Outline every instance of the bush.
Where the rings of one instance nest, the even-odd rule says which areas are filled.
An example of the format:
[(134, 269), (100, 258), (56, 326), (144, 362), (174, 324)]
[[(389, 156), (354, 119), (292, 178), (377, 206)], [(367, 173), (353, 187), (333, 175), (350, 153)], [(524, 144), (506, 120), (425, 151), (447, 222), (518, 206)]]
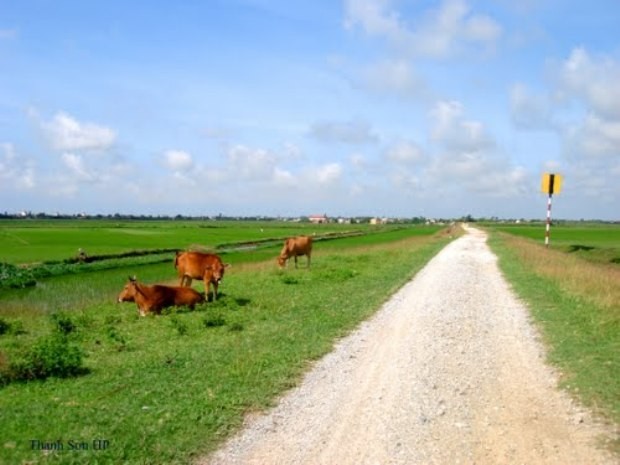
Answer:
[(215, 327), (224, 326), (226, 323), (225, 319), (220, 315), (208, 315), (203, 321), (205, 327), (207, 328), (211, 328)]
[(36, 342), (34, 346), (26, 353), (24, 357), (16, 362), (9, 365), (9, 374), (11, 379), (16, 381), (23, 380), (45, 379), (52, 376), (63, 378), (74, 376), (82, 374), (86, 371), (83, 366), (83, 352), (78, 346), (70, 344), (65, 336), (54, 334), (53, 335), (45, 337)]
[(0, 288), (23, 288), (36, 285), (36, 281), (32, 274), (31, 270), (25, 268), (21, 268), (11, 264), (0, 262)]
[(51, 317), (59, 334), (66, 336), (67, 335), (73, 332), (77, 329), (76, 325), (69, 316), (62, 313), (54, 313)]
[(12, 321), (8, 321), (0, 317), (0, 335), (11, 334), (16, 336), (27, 333), (24, 328), (22, 321), (18, 320)]
[(11, 324), (5, 320), (1, 318), (0, 319), (0, 336), (9, 332), (11, 328)]
[(170, 320), (172, 324), (172, 325), (176, 330), (178, 334), (178, 335), (182, 336), (187, 334), (188, 330), (187, 324), (180, 320), (179, 320), (174, 314)]

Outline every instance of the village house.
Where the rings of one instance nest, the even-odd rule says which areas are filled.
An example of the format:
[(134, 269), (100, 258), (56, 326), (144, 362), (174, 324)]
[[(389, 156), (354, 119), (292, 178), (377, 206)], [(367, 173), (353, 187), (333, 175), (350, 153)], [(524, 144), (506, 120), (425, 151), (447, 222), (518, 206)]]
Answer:
[(323, 215), (311, 215), (308, 217), (309, 221), (315, 224), (319, 224), (326, 223), (328, 222), (328, 218), (326, 214), (321, 214)]

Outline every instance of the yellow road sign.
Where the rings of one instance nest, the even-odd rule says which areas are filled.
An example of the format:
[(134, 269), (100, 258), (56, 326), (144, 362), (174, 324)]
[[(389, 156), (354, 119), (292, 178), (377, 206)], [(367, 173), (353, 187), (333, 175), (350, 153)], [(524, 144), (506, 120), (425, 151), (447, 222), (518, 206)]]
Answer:
[(556, 174), (544, 173), (542, 179), (541, 187), (541, 191), (546, 194), (559, 194), (561, 190), (562, 184), (562, 175)]

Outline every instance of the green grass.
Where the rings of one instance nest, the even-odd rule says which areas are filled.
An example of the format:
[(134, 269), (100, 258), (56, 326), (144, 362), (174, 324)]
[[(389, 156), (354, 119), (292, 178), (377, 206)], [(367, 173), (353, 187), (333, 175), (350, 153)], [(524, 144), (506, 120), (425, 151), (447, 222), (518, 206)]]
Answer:
[[(597, 297), (584, 291), (577, 279), (572, 285), (563, 277), (573, 272), (577, 273), (580, 267), (579, 262), (565, 254), (555, 254), (544, 257), (546, 251), (542, 247), (538, 252), (522, 251), (527, 245), (509, 241), (507, 236), (494, 233), (489, 242), (500, 261), (500, 267), (519, 295), (529, 306), (531, 313), (541, 329), (548, 349), (548, 358), (562, 373), (562, 385), (594, 410), (620, 424), (620, 364), (617, 359), (620, 352), (620, 303), (616, 300), (606, 305), (597, 302)], [(587, 264), (590, 273), (599, 273), (603, 276), (609, 273), (617, 273), (609, 265)], [(587, 235), (578, 231), (570, 231), (583, 237)], [(548, 260), (558, 261), (553, 266), (549, 266)], [(590, 237), (599, 237), (597, 232)]]
[(121, 253), (132, 250), (142, 250), (172, 248), (184, 249), (194, 245), (209, 247), (244, 241), (253, 241), (272, 238), (283, 238), (291, 235), (351, 231), (355, 230), (370, 231), (369, 225), (347, 225), (329, 224), (315, 225), (307, 223), (274, 222), (176, 221), (55, 220), (2, 220), (0, 224), (0, 254), (2, 261), (13, 264), (38, 262), (50, 260), (61, 260), (75, 257), (80, 247), (90, 255)]
[[(570, 253), (593, 262), (620, 264), (620, 225), (590, 224), (586, 225), (565, 223), (551, 225), (550, 234), (550, 244), (551, 248)], [(545, 224), (536, 225), (494, 225), (492, 229), (531, 239), (543, 243), (545, 238)]]
[[(226, 257), (233, 264), (222, 283), (220, 300), (206, 304), (192, 312), (181, 310), (155, 317), (139, 318), (134, 304), (115, 304), (112, 299), (124, 283), (128, 269), (49, 279), (43, 289), (13, 291), (0, 294), (0, 317), (12, 323), (22, 320), (25, 333), (0, 335), (0, 350), (6, 362), (53, 331), (54, 323), (49, 316), (65, 298), (73, 302), (64, 310), (76, 327), (68, 337), (84, 351), (87, 374), (78, 377), (9, 384), (0, 390), (0, 421), (2, 428), (0, 463), (128, 463), (186, 463), (216, 447), (232, 431), (239, 427), (245, 414), (270, 406), (281, 392), (293, 386), (312, 361), (329, 351), (335, 339), (344, 335), (372, 313), (434, 255), (449, 239), (419, 235), (422, 229), (410, 229), (409, 239), (404, 231), (333, 241), (317, 243), (311, 270), (290, 268), (280, 272), (273, 261), (276, 249), (256, 251), (244, 256), (239, 252)], [(171, 264), (143, 266), (137, 274), (146, 281), (175, 278)], [(31, 439), (47, 442), (63, 440), (64, 450), (48, 454), (31, 450)], [(88, 450), (69, 451), (69, 441), (90, 445)], [(110, 441), (106, 450), (92, 450), (95, 439)], [(47, 308), (30, 308), (28, 301), (52, 301)], [(6, 302), (13, 302), (14, 308), (7, 309)]]

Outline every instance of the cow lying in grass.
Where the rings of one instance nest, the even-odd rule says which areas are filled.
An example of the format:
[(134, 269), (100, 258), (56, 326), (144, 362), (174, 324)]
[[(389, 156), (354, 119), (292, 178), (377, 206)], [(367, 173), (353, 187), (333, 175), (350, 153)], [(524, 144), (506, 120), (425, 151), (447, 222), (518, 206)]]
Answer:
[(204, 296), (192, 288), (188, 287), (176, 287), (161, 285), (155, 285), (149, 286), (138, 283), (136, 277), (130, 277), (128, 282), (118, 296), (118, 302), (128, 302), (135, 301), (139, 311), (140, 316), (145, 316), (149, 313), (160, 314), (163, 308), (174, 306), (187, 306), (193, 309), (195, 305), (204, 302)]
[(224, 264), (219, 256), (214, 254), (195, 252), (187, 251), (189, 252), (177, 252), (175, 259), (174, 265), (177, 270), (180, 281), (179, 286), (190, 286), (193, 279), (199, 279), (203, 280), (205, 288), (205, 297), (207, 298), (210, 291), (210, 285), (213, 284), (214, 291), (213, 296), (213, 300), (217, 300), (218, 291), (218, 287), (224, 275), (225, 269), (230, 264)]
[(289, 258), (294, 257), (295, 267), (296, 269), (298, 264), (297, 257), (305, 255), (307, 256), (307, 267), (310, 267), (312, 244), (312, 237), (308, 236), (299, 236), (286, 239), (280, 254), (277, 259), (278, 265), (283, 268)]

